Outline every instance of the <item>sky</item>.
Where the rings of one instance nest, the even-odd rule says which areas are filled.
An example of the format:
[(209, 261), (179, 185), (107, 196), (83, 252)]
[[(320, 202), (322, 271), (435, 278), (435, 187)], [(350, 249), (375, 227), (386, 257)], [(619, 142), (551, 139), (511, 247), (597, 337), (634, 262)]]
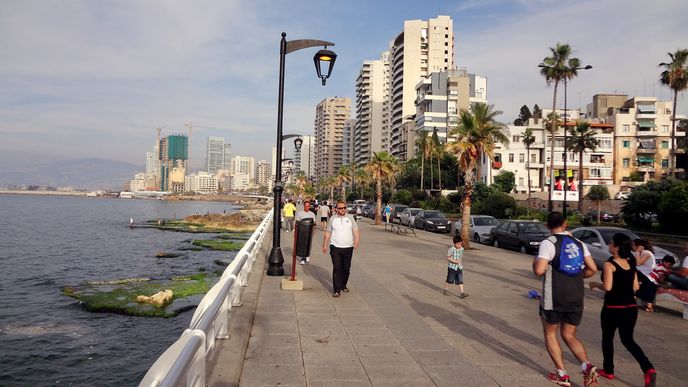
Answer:
[[(557, 42), (570, 44), (582, 64), (594, 66), (569, 82), (568, 104), (572, 108), (585, 107), (595, 93), (622, 93), (671, 99), (671, 90), (659, 84), (660, 62), (669, 61), (668, 53), (688, 46), (688, 3), (684, 0), (568, 0), (415, 0), (344, 1), (210, 0), (186, 1), (160, 0), (81, 1), (73, 0), (2, 0), (0, 10), (0, 152), (21, 152), (56, 158), (103, 158), (144, 165), (146, 152), (154, 145), (157, 127), (163, 127), (162, 134), (188, 133), (187, 124), (192, 123), (191, 169), (202, 167), (207, 136), (224, 136), (233, 146), (232, 154), (270, 160), (276, 136), (280, 32), (287, 32), (287, 39), (316, 39), (334, 42), (338, 56), (333, 73), (325, 88), (316, 77), (312, 59), (317, 47), (291, 53), (286, 57), (284, 133), (312, 134), (316, 103), (329, 96), (355, 97), (354, 82), (363, 60), (377, 59), (403, 27), (403, 21), (449, 15), (454, 21), (456, 66), (488, 78), (488, 101), (504, 114), (499, 119), (511, 123), (522, 105), (552, 107), (552, 90), (539, 74), (537, 66)], [(679, 94), (679, 113), (688, 114), (688, 96)]]

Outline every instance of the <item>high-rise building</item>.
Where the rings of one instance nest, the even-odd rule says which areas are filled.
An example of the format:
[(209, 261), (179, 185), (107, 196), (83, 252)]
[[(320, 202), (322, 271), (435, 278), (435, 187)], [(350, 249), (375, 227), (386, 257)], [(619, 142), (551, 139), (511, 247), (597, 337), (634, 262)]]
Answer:
[(419, 81), (433, 72), (454, 69), (454, 44), (453, 23), (450, 17), (441, 15), (434, 19), (426, 20), (413, 20), (405, 21), (403, 30), (391, 43), (389, 63), (390, 73), (390, 96), (391, 120), (389, 124), (390, 132), (390, 153), (403, 161), (407, 159), (409, 137), (413, 138), (412, 132), (416, 124), (409, 125), (416, 113), (416, 86)]
[(356, 81), (356, 120), (353, 138), (352, 161), (357, 165), (365, 164), (372, 158), (372, 154), (386, 149), (383, 139), (383, 116), (385, 101), (385, 90), (388, 83), (386, 75), (388, 71), (387, 55), (382, 54), (384, 59), (368, 61), (364, 61)]
[(215, 175), (202, 171), (198, 172), (185, 177), (185, 192), (191, 192), (201, 194), (216, 194), (219, 188), (218, 181)]
[(160, 140), (159, 153), (159, 157), (161, 168), (161, 189), (164, 191), (183, 192), (184, 188), (188, 156), (188, 137), (185, 135), (171, 135)]
[(353, 158), (354, 142), (355, 134), (354, 132), (357, 119), (350, 119), (345, 122), (342, 133), (342, 165), (349, 165), (353, 163)]
[(324, 99), (317, 105), (316, 110), (315, 126), (316, 178), (319, 180), (327, 176), (334, 176), (342, 164), (342, 139), (345, 122), (350, 119), (351, 107), (351, 99), (344, 97), (330, 97)]
[(295, 160), (294, 166), (297, 171), (303, 171), (309, 179), (315, 179), (315, 136), (301, 136), (303, 142), (300, 149), (295, 151)]
[(223, 170), (229, 171), (231, 167), (231, 144), (225, 142), (224, 147), (224, 159)]
[(242, 175), (246, 175), (250, 183), (251, 182), (255, 181), (255, 175), (256, 171), (255, 164), (255, 160), (253, 157), (241, 156), (235, 156), (232, 158), (231, 169), (231, 175), (236, 176)]
[(257, 164), (256, 183), (259, 187), (262, 186), (268, 187), (272, 185), (270, 183), (271, 177), (271, 167), (270, 163), (266, 160), (259, 160)]
[(224, 137), (215, 137), (211, 136), (207, 138), (205, 170), (210, 174), (216, 174), (216, 171), (220, 170), (225, 169), (225, 141)]

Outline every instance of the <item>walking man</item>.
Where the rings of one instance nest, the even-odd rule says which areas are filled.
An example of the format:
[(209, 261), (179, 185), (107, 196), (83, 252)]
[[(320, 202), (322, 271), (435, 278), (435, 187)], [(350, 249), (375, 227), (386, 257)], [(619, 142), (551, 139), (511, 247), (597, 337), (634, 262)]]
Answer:
[(584, 279), (593, 275), (598, 271), (586, 246), (566, 232), (567, 222), (563, 215), (557, 211), (549, 214), (547, 225), (553, 235), (541, 242), (538, 254), (533, 263), (533, 270), (536, 275), (543, 276), (543, 289), (539, 312), (542, 322), (546, 348), (557, 370), (546, 376), (549, 380), (561, 386), (571, 386), (570, 378), (564, 367), (562, 351), (557, 335), (557, 330), (568, 347), (581, 364), (581, 371), (586, 387), (597, 384), (597, 369), (589, 362), (584, 345), (576, 336), (576, 330), (582, 319), (584, 296)]
[[(295, 218), (297, 226), (301, 220), (309, 218), (313, 220), (314, 226), (312, 230), (313, 235), (315, 232), (315, 224), (316, 216), (311, 210), (309, 201), (305, 201), (303, 209), (296, 212)], [(304, 257), (300, 257), (300, 265), (304, 265), (311, 260), (309, 256)], [(312, 234), (311, 236), (312, 239)]]
[(296, 208), (294, 204), (292, 199), (291, 198), (283, 208), (284, 216), (286, 223), (286, 232), (290, 232), (293, 231), (294, 227), (294, 219)]
[(318, 208), (318, 213), (320, 218), (321, 228), (322, 231), (325, 231), (330, 212), (330, 208), (328, 207), (327, 202), (323, 202)]
[(349, 279), (352, 257), (354, 249), (357, 249), (359, 242), (359, 234), (358, 225), (353, 216), (347, 213), (346, 203), (343, 201), (338, 201), (334, 207), (335, 211), (334, 215), (328, 221), (323, 241), (322, 251), (326, 254), (329, 246), (333, 267), (333, 297), (339, 297), (341, 292), (348, 292), (347, 284)]

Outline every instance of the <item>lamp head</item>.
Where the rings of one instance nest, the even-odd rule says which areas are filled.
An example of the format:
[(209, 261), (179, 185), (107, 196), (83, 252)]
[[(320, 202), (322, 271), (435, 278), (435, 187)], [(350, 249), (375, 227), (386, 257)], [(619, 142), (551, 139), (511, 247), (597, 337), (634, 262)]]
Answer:
[[(325, 49), (322, 49), (317, 52), (314, 57), (314, 62), (316, 69), (317, 75), (322, 81), (322, 85), (326, 85), (326, 81), (330, 76), (335, 62), (337, 57), (336, 53), (330, 50), (329, 51), (325, 45)], [(326, 67), (327, 72), (324, 75), (322, 71), (326, 68)]]
[(592, 69), (593, 66), (589, 65), (587, 65), (583, 68), (586, 70)]
[(294, 143), (296, 151), (300, 151), (300, 150), (302, 146), (303, 141), (301, 137), (297, 137), (296, 139), (295, 137)]

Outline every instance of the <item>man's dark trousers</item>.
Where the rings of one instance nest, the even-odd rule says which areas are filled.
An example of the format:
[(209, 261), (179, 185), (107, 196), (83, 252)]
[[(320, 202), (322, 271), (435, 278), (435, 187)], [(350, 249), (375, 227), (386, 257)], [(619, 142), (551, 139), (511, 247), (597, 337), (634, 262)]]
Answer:
[(340, 293), (342, 289), (346, 289), (349, 278), (352, 258), (354, 247), (340, 248), (330, 244), (330, 251), (333, 267), (333, 293)]

